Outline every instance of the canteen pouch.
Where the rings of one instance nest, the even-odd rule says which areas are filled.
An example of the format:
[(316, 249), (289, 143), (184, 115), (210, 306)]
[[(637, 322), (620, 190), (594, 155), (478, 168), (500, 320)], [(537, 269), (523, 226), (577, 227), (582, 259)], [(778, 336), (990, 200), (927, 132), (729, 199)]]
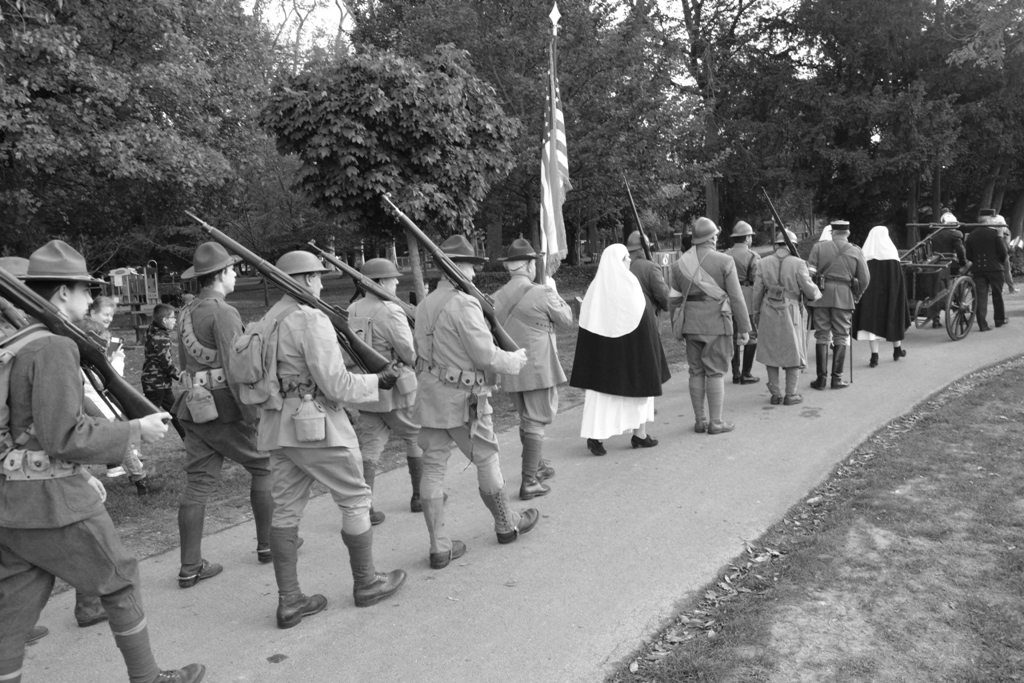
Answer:
[[(683, 330), (685, 305), (685, 298), (681, 297), (672, 297), (670, 300), (670, 311), (669, 315), (673, 337), (678, 341), (682, 341), (684, 338)], [(678, 299), (678, 303), (674, 302)]]
[(852, 293), (855, 299), (859, 300), (862, 292), (861, 287), (860, 279), (855, 277), (851, 279), (850, 285)]
[(406, 366), (401, 369), (399, 377), (394, 387), (400, 395), (407, 396), (417, 391), (418, 387), (418, 382), (415, 371), (411, 368)]
[(306, 394), (293, 416), (296, 438), (300, 442), (307, 443), (323, 441), (326, 437), (326, 413), (321, 405), (313, 400), (312, 395)]
[(186, 394), (185, 403), (191, 415), (192, 421), (197, 424), (202, 424), (216, 420), (219, 416), (215, 402), (212, 393), (204, 387), (194, 384)]

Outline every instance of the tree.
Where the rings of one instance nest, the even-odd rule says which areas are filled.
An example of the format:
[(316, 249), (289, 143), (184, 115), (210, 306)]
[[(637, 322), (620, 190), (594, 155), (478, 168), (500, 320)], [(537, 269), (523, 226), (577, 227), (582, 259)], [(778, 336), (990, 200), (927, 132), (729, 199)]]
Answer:
[[(511, 159), (510, 143), (518, 131), (518, 123), (504, 114), (488, 87), (475, 76), (463, 52), (443, 45), (421, 62), (369, 47), (336, 60), (309, 63), (303, 71), (275, 86), (264, 112), (263, 120), (276, 137), (279, 152), (296, 155), (302, 162), (297, 181), (317, 205), (346, 225), (392, 234), (400, 228), (383, 204), (381, 196), (389, 192), (408, 215), (445, 237), (456, 232), (473, 235), (473, 218), (492, 181), (508, 171)], [(416, 242), (407, 236), (418, 296), (425, 295)]]

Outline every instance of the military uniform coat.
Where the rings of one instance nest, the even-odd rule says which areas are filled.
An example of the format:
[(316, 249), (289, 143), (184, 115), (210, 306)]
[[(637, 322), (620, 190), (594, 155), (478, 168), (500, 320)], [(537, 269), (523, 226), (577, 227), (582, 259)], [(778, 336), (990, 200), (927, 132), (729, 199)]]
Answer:
[(833, 233), (833, 239), (829, 241), (818, 241), (812, 248), (807, 263), (819, 276), (824, 275), (825, 280), (821, 299), (808, 305), (820, 308), (834, 308), (853, 311), (857, 301), (850, 284), (853, 278), (859, 279), (859, 292), (865, 292), (870, 283), (870, 275), (866, 260), (860, 248), (850, 243), (846, 237)]
[(572, 329), (572, 311), (566, 302), (551, 288), (532, 282), (527, 276), (516, 274), (494, 296), (494, 307), (497, 320), (517, 344), (526, 350), (528, 361), (518, 375), (501, 375), (501, 387), (508, 392), (522, 392), (553, 387), (566, 381), (566, 376), (558, 358), (556, 339), (556, 332), (566, 333)]
[[(278, 329), (277, 373), (285, 399), (282, 410), (261, 409), (257, 446), (262, 452), (285, 447), (316, 449), (339, 447), (358, 450), (358, 439), (342, 404), (376, 401), (378, 397), (378, 377), (374, 374), (367, 375), (350, 373), (345, 367), (335, 329), (326, 315), (286, 295), (267, 312), (266, 317), (275, 317), (289, 307), (298, 307), (280, 321)], [(302, 402), (302, 394), (313, 395), (326, 414), (326, 438), (316, 442), (298, 441), (293, 417)]]
[[(382, 300), (368, 292), (364, 297), (351, 304), (348, 309), (349, 316), (368, 318), (372, 320), (370, 345), (383, 356), (391, 360), (400, 360), (407, 368), (404, 372), (412, 373), (417, 359), (412, 331), (404, 311), (395, 303)], [(396, 389), (385, 390), (379, 388), (379, 399), (375, 402), (359, 404), (358, 409), (362, 412), (386, 413), (394, 410), (411, 406), (416, 401), (416, 391), (403, 395)]]
[(811, 279), (806, 263), (801, 259), (790, 254), (788, 248), (783, 247), (761, 260), (755, 280), (752, 294), (754, 315), (758, 316), (758, 341), (756, 360), (768, 366), (785, 368), (802, 367), (806, 364), (806, 325), (802, 300), (813, 301), (821, 296), (821, 292)]
[(669, 291), (661, 268), (646, 258), (643, 257), (631, 260), (629, 268), (631, 273), (637, 277), (645, 297), (648, 310), (656, 317), (658, 313), (669, 309)]
[(715, 252), (712, 244), (706, 243), (692, 248), (706, 273), (718, 286), (726, 292), (730, 313), (723, 312), (722, 302), (709, 299), (692, 300), (704, 296), (703, 291), (682, 272), (678, 261), (670, 271), (671, 289), (687, 296), (688, 300), (681, 303), (684, 307), (683, 335), (733, 335), (733, 320), (738, 333), (749, 333), (751, 329), (750, 321), (733, 258), (727, 254)]
[(753, 290), (760, 256), (751, 250), (746, 243), (734, 244), (726, 253), (733, 258), (748, 312), (752, 315), (756, 309), (753, 305)]
[(489, 325), (484, 317), (479, 301), (455, 288), (451, 282), (445, 279), (417, 306), (415, 334), (416, 350), (418, 357), (418, 394), (411, 418), (424, 428), (449, 429), (466, 425), (471, 421), (471, 406), (481, 415), (492, 413), (487, 397), (492, 393), (493, 381), (489, 380), (472, 388), (464, 388), (444, 381), (428, 370), (433, 367), (438, 374), (483, 372), (495, 375), (508, 373), (515, 366), (510, 354), (494, 345)]

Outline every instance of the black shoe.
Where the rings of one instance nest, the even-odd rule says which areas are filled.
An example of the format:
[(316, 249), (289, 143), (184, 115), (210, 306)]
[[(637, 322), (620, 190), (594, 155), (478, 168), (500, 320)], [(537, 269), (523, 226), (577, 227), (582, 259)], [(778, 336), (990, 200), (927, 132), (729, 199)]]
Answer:
[(371, 506), (369, 515), (370, 517), (370, 522), (372, 526), (376, 526), (384, 522), (386, 517), (384, 513), (374, 510)]
[(198, 664), (190, 664), (182, 669), (171, 671), (161, 671), (158, 675), (154, 683), (199, 683), (203, 680), (206, 670), (204, 665)]
[(81, 621), (77, 621), (78, 627), (83, 628), (91, 627), (91, 626), (108, 621), (108, 616), (104, 613), (99, 615), (92, 618)]
[(893, 356), (893, 361), (897, 361), (901, 358), (906, 356), (906, 350), (902, 347), (894, 347)]
[(406, 580), (407, 576), (406, 571), (398, 569), (387, 573), (381, 572), (375, 573), (372, 579), (361, 585), (354, 586), (353, 590), (354, 602), (357, 607), (369, 607), (392, 595), (399, 590)]
[(186, 575), (179, 573), (178, 579), (179, 587), (184, 588), (195, 586), (199, 581), (214, 577), (223, 571), (222, 565), (210, 563), (203, 559), (199, 570), (194, 573)]
[(659, 441), (653, 438), (649, 435), (641, 439), (634, 434), (631, 438), (631, 444), (634, 449), (639, 448), (650, 448), (658, 445)]
[(932, 327), (933, 329), (937, 329), (943, 327), (943, 325), (938, 318), (934, 318), (932, 322)]
[(31, 631), (26, 640), (26, 645), (31, 645), (37, 642), (49, 634), (48, 628), (37, 624)]
[(452, 543), (452, 548), (446, 553), (430, 553), (430, 567), (433, 569), (442, 569), (448, 566), (452, 560), (462, 557), (467, 552), (467, 546), (461, 541), (455, 539)]
[(588, 438), (587, 441), (587, 446), (594, 456), (601, 456), (606, 455), (607, 452), (604, 447), (602, 441)]
[(508, 544), (514, 542), (519, 536), (528, 532), (538, 523), (540, 517), (539, 512), (535, 509), (531, 508), (522, 512), (520, 521), (516, 528), (510, 532), (497, 534), (499, 544)]
[(166, 482), (158, 481), (147, 476), (133, 483), (137, 489), (137, 494), (140, 496), (157, 493), (166, 487)]
[(519, 496), (521, 500), (529, 500), (536, 497), (540, 497), (546, 495), (551, 491), (550, 487), (541, 482), (535, 477), (531, 479), (524, 478), (521, 485)]
[(410, 511), (414, 513), (418, 513), (423, 511), (420, 495), (417, 493), (413, 494), (410, 500)]
[(1001, 327), (1008, 324), (1009, 320), (1007, 319), (1003, 319), (1005, 320), (998, 321), (995, 323), (995, 327)]
[(770, 399), (770, 405), (778, 405), (782, 404), (784, 399), (782, 395), (772, 395)]
[(787, 406), (792, 405), (796, 405), (802, 403), (803, 401), (802, 395), (798, 394), (793, 394), (791, 395), (786, 395), (783, 400), (783, 404)]
[(740, 384), (747, 385), (756, 383), (760, 381), (760, 378), (752, 376), (753, 375), (742, 375), (740, 378)]
[(542, 459), (540, 462), (537, 472), (537, 479), (541, 481), (555, 477), (555, 470), (550, 466), (548, 462)]
[(324, 610), (328, 603), (324, 595), (315, 594), (310, 596), (300, 595), (292, 599), (280, 597), (276, 615), (278, 629), (287, 629), (298, 625), (304, 617), (311, 616)]
[(740, 384), (741, 382), (741, 375), (735, 373), (732, 377), (732, 383), (735, 384)]
[(878, 353), (871, 353), (869, 364), (869, 367), (873, 368), (878, 366), (879, 358)]
[(979, 329), (979, 331), (984, 332), (990, 331), (992, 329), (991, 328), (988, 324), (981, 322), (978, 323)]
[(707, 428), (707, 432), (709, 435), (713, 435), (725, 433), (733, 431), (735, 427), (734, 423), (723, 420), (719, 421), (711, 421)]

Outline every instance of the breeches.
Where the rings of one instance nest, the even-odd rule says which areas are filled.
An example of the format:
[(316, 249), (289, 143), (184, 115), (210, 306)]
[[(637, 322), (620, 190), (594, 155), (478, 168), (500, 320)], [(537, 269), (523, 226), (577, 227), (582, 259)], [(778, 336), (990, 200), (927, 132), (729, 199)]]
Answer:
[(184, 468), (187, 476), (187, 486), (182, 498), (182, 503), (204, 504), (217, 489), (225, 457), (241, 465), (252, 475), (251, 491), (266, 491), (271, 489), (269, 461), (268, 456), (256, 450), (256, 431), (254, 427), (243, 421), (224, 424), (216, 420), (208, 423), (200, 424), (185, 421), (184, 426), (186, 434), (184, 442), (187, 454)]
[(838, 346), (846, 346), (851, 330), (853, 310), (827, 307), (813, 307), (812, 312), (816, 344), (827, 344), (831, 342)]
[(557, 387), (546, 388), (522, 392), (510, 392), (509, 396), (513, 406), (520, 418), (520, 433), (544, 435), (546, 425), (551, 424), (558, 410), (558, 394)]
[(0, 624), (0, 660), (15, 659), (23, 654), (26, 637), (34, 626), (53, 589), (55, 576), (61, 578), (84, 595), (99, 597), (115, 631), (122, 631), (139, 625), (144, 621), (137, 560), (124, 549), (109, 516), (105, 513), (60, 528), (48, 529), (18, 529), (0, 528)]
[(731, 360), (734, 354), (733, 337), (729, 335), (699, 335), (685, 334), (685, 341), (689, 376), (695, 376), (720, 377), (730, 370)]
[(465, 425), (448, 429), (441, 429), (422, 427), (418, 442), (423, 451), (423, 473), (420, 490), (422, 499), (439, 498), (443, 497), (443, 483), (452, 447), (457, 446), (477, 468), (479, 489), (485, 493), (493, 493), (503, 489), (504, 482), (499, 466), (499, 450), (490, 414), (479, 417), (472, 425)]
[(412, 421), (408, 408), (401, 408), (386, 413), (360, 412), (355, 424), (355, 429), (359, 442), (362, 459), (368, 462), (377, 463), (389, 438), (389, 433), (393, 433), (408, 445), (416, 445), (420, 427)]
[(314, 480), (326, 487), (343, 516), (343, 526), (346, 530), (355, 528), (363, 517), (368, 521), (371, 492), (363, 477), (362, 457), (359, 450), (338, 447), (314, 449), (310, 448), (284, 447), (271, 451), (270, 465), (272, 484), (272, 495), (275, 506), (272, 527), (297, 527), (301, 521)]

